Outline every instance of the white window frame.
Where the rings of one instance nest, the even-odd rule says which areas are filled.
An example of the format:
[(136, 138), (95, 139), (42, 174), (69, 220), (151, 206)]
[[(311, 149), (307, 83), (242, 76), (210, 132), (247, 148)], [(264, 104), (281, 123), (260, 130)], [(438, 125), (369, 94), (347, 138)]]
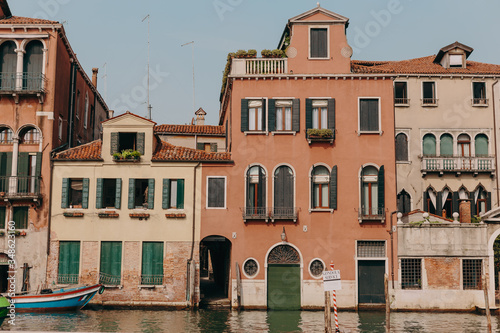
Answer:
[(410, 105), (409, 90), (409, 82), (406, 80), (395, 80), (394, 83), (393, 88), (394, 86), (394, 99), (396, 99), (395, 95), (396, 83), (406, 83), (406, 92), (407, 98), (406, 96), (407, 102), (408, 103), (397, 103), (394, 101), (395, 106), (408, 106)]
[(309, 171), (309, 212), (333, 212), (334, 210), (328, 207), (329, 208), (313, 208), (313, 203), (314, 195), (313, 191), (314, 185), (314, 177), (312, 173), (314, 168), (314, 167), (318, 167), (320, 166), (324, 167), (328, 170), (329, 176), (328, 189), (329, 187), (328, 200), (328, 204), (330, 204), (330, 196), (331, 168), (329, 165), (322, 163), (318, 163), (311, 166), (311, 167)]
[[(487, 91), (487, 85), (485, 81), (472, 81), (471, 84), (472, 107), (488, 107), (489, 102), (487, 96), (488, 96)], [(485, 98), (485, 102), (484, 104), (478, 103), (474, 103), (474, 84), (476, 83), (483, 83), (484, 85), (485, 91), (485, 95), (484, 100)]]
[[(330, 59), (330, 27), (327, 25), (311, 25), (313, 26), (309, 26), (308, 33), (308, 59), (313, 60), (325, 60)], [(326, 36), (327, 34), (327, 56), (325, 57), (312, 57), (311, 54), (311, 30), (313, 29), (326, 29), (327, 31)]]
[[(434, 80), (426, 80), (421, 82), (421, 105), (425, 107), (426, 106), (437, 106), (438, 104), (438, 93), (437, 82)], [(424, 103), (424, 89), (423, 87), (424, 83), (428, 83), (426, 82), (430, 82), (434, 83), (434, 95), (435, 103)]]
[(317, 260), (323, 263), (324, 269), (328, 270), (329, 267), (327, 267), (324, 261), (320, 258), (316, 258), (318, 257), (311, 259), (308, 265), (308, 271), (310, 276), (314, 279), (318, 280), (323, 278), (323, 275), (321, 274), (318, 276), (314, 276), (311, 271), (311, 264), (315, 261)]
[[(207, 183), (206, 190), (206, 206), (205, 204), (206, 209), (226, 209), (227, 205), (227, 176), (219, 176), (213, 175), (215, 176), (207, 176), (207, 180), (206, 185)], [(211, 178), (223, 178), (224, 180), (224, 206), (222, 207), (209, 207), (208, 203), (209, 193), (209, 179), (213, 179)]]
[(247, 99), (250, 105), (250, 101), (262, 101), (262, 106), (266, 105), (266, 115), (264, 116), (265, 128), (266, 129), (260, 130), (250, 130), (250, 106), (248, 106), (248, 130), (244, 132), (245, 135), (258, 134), (267, 134), (268, 132), (268, 114), (269, 110), (268, 99), (267, 97), (244, 97), (244, 99)]
[[(248, 257), (250, 258), (245, 259), (241, 267), (242, 269), (243, 274), (249, 279), (253, 279), (257, 277), (260, 271), (260, 265), (258, 260), (253, 257)], [(247, 261), (248, 261), (251, 260), (255, 261), (257, 265), (257, 269), (256, 273), (252, 276), (251, 276), (246, 273), (244, 268)]]
[[(382, 135), (383, 131), (382, 132), (381, 115), (381, 97), (373, 96), (367, 96), (365, 97), (358, 97), (358, 135), (365, 134), (377, 134)], [(361, 116), (360, 115), (361, 109), (361, 105), (360, 103), (362, 99), (367, 99), (378, 100), (378, 130), (376, 131), (362, 131), (360, 127)]]

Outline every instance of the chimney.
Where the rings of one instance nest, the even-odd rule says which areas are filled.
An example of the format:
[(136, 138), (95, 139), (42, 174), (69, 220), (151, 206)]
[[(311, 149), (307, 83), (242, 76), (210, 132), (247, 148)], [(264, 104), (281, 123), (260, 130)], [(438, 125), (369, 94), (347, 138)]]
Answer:
[(195, 112), (196, 118), (196, 125), (204, 125), (206, 112), (201, 108), (200, 108)]
[(470, 200), (466, 199), (462, 199), (459, 204), (460, 222), (461, 223), (471, 223), (471, 206)]
[(108, 119), (109, 119), (113, 118), (114, 114), (114, 110), (108, 110)]
[(98, 68), (92, 68), (92, 83), (97, 89), (97, 80)]

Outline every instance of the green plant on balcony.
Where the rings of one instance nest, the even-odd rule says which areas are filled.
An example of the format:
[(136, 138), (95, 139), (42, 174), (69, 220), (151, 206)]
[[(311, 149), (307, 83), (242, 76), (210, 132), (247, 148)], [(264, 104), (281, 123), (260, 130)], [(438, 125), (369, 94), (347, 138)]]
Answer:
[(265, 49), (261, 51), (261, 54), (263, 58), (281, 58), (285, 56), (285, 54), (283, 50), (276, 49), (272, 50), (269, 50)]
[(235, 57), (238, 58), (246, 58), (248, 54), (247, 51), (243, 50), (239, 50), (235, 53)]
[(247, 57), (251, 58), (255, 58), (257, 54), (257, 51), (255, 49), (251, 49), (247, 51)]
[(112, 155), (114, 160), (137, 160), (139, 159), (141, 155), (139, 151), (135, 150), (128, 149), (126, 150), (122, 150), (122, 152), (117, 152)]
[(331, 129), (308, 129), (307, 132), (307, 136), (310, 138), (332, 138), (333, 136), (333, 130)]

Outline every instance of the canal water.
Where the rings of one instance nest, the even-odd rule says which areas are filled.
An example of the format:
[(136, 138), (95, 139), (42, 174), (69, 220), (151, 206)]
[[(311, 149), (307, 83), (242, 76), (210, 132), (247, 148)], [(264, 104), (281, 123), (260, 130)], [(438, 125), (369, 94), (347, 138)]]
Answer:
[[(229, 311), (201, 310), (193, 312), (181, 311), (99, 310), (83, 310), (75, 313), (43, 315), (44, 314), (17, 314), (14, 326), (5, 321), (0, 327), (2, 331), (49, 331), (72, 332), (140, 332), (154, 333), (159, 332), (264, 332), (324, 332), (323, 312), (303, 311), (245, 311), (241, 312)], [(391, 313), (391, 332), (430, 333), (470, 333), (487, 332), (487, 321), (485, 316), (467, 313)], [(339, 312), (339, 320), (341, 332), (385, 332), (385, 312)], [(500, 332), (500, 322), (498, 316), (492, 316), (493, 332)]]

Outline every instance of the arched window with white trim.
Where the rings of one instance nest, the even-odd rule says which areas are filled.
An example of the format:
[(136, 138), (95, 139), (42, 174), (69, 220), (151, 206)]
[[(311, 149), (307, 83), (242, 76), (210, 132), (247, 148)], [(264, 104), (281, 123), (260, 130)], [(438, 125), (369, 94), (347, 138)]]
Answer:
[(0, 75), (1, 73), (0, 82), (0, 90), (15, 90), (16, 86), (16, 82), (17, 74), (16, 75), (17, 67), (17, 55), (15, 51), (17, 45), (12, 41), (8, 41), (0, 44)]
[(478, 157), (487, 157), (489, 149), (488, 148), (488, 137), (484, 134), (477, 134), (475, 138), (475, 156)]
[(426, 156), (436, 156), (436, 137), (432, 134), (425, 134), (423, 138), (423, 155)]
[(247, 218), (251, 217), (256, 218), (263, 218), (267, 216), (266, 205), (266, 171), (260, 166), (256, 165), (249, 168), (246, 175), (246, 197), (245, 214)]
[(396, 161), (408, 161), (408, 138), (406, 134), (404, 133), (400, 133), (396, 135), (395, 143), (396, 147)]
[(26, 53), (24, 57), (23, 70), (23, 90), (32, 91), (39, 91), (42, 87), (43, 58), (43, 45), (41, 41), (35, 40), (28, 43), (25, 49)]
[(381, 166), (378, 170), (375, 166), (370, 165), (363, 167), (361, 174), (361, 206), (360, 210), (363, 218), (371, 219), (372, 218), (376, 219), (383, 217), (385, 208), (384, 187), (384, 166)]
[(436, 214), (437, 200), (437, 194), (435, 190), (430, 187), (424, 192), (423, 197), (423, 210), (432, 214)]

